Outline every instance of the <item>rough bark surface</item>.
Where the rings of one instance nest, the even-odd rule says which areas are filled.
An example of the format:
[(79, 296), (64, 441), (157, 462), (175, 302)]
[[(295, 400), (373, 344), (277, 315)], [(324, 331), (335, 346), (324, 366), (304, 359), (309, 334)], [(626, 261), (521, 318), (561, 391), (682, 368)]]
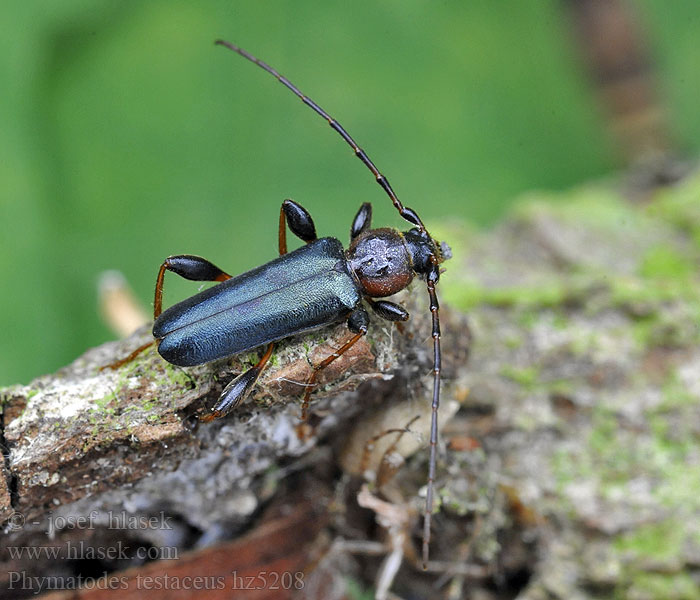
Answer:
[[(560, 198), (530, 197), (491, 233), (477, 234), (455, 224), (432, 233), (452, 244), (454, 255), (440, 284), (445, 379), (441, 429), (444, 442), (436, 482), (437, 499), (428, 573), (415, 566), (427, 465), (425, 438), (432, 352), (424, 290), (419, 283), (401, 298), (414, 317), (401, 330), (374, 321), (371, 336), (314, 394), (315, 435), (302, 443), (296, 434), (300, 388), (311, 361), (319, 360), (348, 335), (343, 325), (281, 344), (253, 399), (233, 415), (209, 425), (195, 423), (233, 374), (256, 360), (253, 354), (193, 369), (174, 369), (151, 351), (118, 372), (97, 370), (145, 340), (146, 333), (92, 350), (61, 372), (2, 392), (6, 487), (0, 482), (0, 515), (6, 520), (2, 548), (4, 597), (16, 598), (47, 589), (47, 575), (64, 577), (52, 589), (67, 589), (79, 576), (97, 579), (107, 573), (131, 590), (148, 590), (149, 597), (215, 597), (216, 584), (233, 590), (234, 573), (301, 573), (302, 589), (285, 589), (268, 597), (325, 598), (361, 597), (365, 590), (401, 597), (502, 599), (700, 598), (700, 472), (697, 467), (700, 424), (700, 181), (696, 178), (659, 194), (648, 207), (630, 207), (605, 185), (587, 187)], [(59, 559), (29, 559), (11, 548), (58, 547)], [(339, 470), (350, 472), (380, 471), (370, 489)], [(138, 548), (183, 552), (156, 562), (139, 555)], [(197, 590), (185, 576), (207, 573), (209, 588)], [(128, 547), (123, 556), (95, 556), (95, 551)], [(83, 597), (125, 594), (85, 588)], [(400, 430), (410, 429), (365, 442), (388, 428)], [(82, 542), (82, 552), (68, 560), (65, 553)], [(252, 594), (236, 588), (236, 598), (269, 596)]]
[[(223, 419), (205, 427), (197, 422), (232, 377), (257, 361), (256, 351), (208, 365), (185, 369), (172, 366), (160, 358), (154, 346), (118, 370), (102, 369), (150, 338), (147, 328), (123, 342), (112, 342), (91, 350), (59, 372), (38, 379), (27, 386), (16, 386), (3, 391), (7, 477), (15, 498), (6, 493), (3, 511), (19, 511), (28, 520), (66, 504), (101, 492), (129, 488), (146, 477), (150, 479), (142, 484), (171, 497), (174, 488), (160, 478), (183, 477), (182, 469), (175, 470), (186, 457), (194, 461), (226, 462), (227, 475), (217, 485), (235, 494), (236, 482), (272, 466), (280, 457), (301, 455), (314, 445), (315, 437), (303, 442), (294, 430), (298, 423), (299, 399), (312, 365), (327, 356), (350, 336), (344, 325), (280, 343), (248, 404), (237, 409), (235, 418)], [(315, 399), (334, 398), (364, 382), (394, 368), (397, 349), (392, 331), (384, 324), (371, 339), (383, 363), (378, 367), (368, 340), (362, 340), (323, 372)], [(201, 508), (187, 507), (189, 516), (194, 509), (201, 513), (193, 522), (204, 527), (219, 518), (216, 506), (202, 506), (202, 486), (207, 489), (207, 470), (200, 464), (199, 475), (181, 483), (182, 499), (169, 498), (169, 502), (193, 503)], [(256, 506), (249, 499), (241, 510), (242, 515), (250, 513)], [(331, 410), (327, 403), (316, 407), (324, 411)], [(319, 433), (332, 426), (322, 422)]]

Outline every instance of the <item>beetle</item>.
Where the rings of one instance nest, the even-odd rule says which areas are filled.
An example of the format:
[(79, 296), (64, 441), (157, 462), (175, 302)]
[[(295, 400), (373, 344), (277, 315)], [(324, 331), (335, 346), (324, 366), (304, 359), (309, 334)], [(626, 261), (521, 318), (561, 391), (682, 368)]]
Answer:
[[(402, 232), (392, 228), (371, 228), (372, 207), (370, 203), (363, 203), (351, 223), (349, 248), (345, 250), (338, 239), (330, 237), (318, 238), (312, 217), (301, 205), (287, 198), (281, 205), (278, 235), (279, 257), (234, 278), (206, 259), (192, 255), (172, 255), (160, 265), (155, 287), (153, 336), (159, 353), (166, 361), (179, 366), (195, 366), (263, 346), (268, 346), (257, 364), (233, 379), (225, 388), (210, 414), (201, 419), (206, 422), (224, 416), (240, 404), (253, 387), (272, 354), (275, 341), (345, 320), (353, 336), (336, 351), (315, 366), (306, 382), (301, 411), (302, 423), (307, 420), (310, 395), (320, 371), (342, 355), (367, 333), (369, 321), (366, 305), (383, 319), (394, 322), (407, 320), (410, 314), (398, 304), (384, 299), (406, 288), (416, 276), (426, 281), (432, 319), (432, 335), (434, 348), (429, 467), (422, 549), (424, 568), (428, 560), (437, 444), (441, 365), (439, 307), (436, 289), (443, 261), (451, 257), (450, 247), (433, 239), (417, 213), (401, 203), (388, 181), (362, 149), (339, 123), (277, 71), (245, 50), (229, 42), (218, 40), (214, 43), (223, 46), (249, 60), (273, 76), (327, 122), (344, 140), (373, 175), (400, 214), (413, 227)], [(162, 306), (164, 275), (167, 270), (189, 280), (219, 283), (163, 311)], [(286, 228), (306, 243), (302, 247), (287, 253)], [(151, 345), (153, 340), (111, 366), (117, 368)]]

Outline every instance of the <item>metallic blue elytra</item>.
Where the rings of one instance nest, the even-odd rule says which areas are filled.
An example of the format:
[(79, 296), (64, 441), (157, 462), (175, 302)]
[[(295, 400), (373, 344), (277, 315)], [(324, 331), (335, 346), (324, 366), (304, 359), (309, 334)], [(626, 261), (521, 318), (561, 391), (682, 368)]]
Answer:
[(345, 255), (341, 242), (334, 238), (321, 238), (259, 267), (223, 282), (168, 308), (154, 321), (153, 334), (159, 341), (158, 351), (165, 360), (178, 366), (192, 366), (229, 356), (300, 333), (343, 320), (361, 303), (362, 295), (358, 285), (348, 271)]

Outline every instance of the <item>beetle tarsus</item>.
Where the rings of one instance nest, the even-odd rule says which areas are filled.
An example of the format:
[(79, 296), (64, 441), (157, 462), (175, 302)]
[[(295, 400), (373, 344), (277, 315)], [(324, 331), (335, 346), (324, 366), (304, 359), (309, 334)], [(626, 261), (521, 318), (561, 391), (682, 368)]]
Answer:
[(227, 384), (217, 402), (213, 408), (211, 413), (201, 420), (207, 422), (225, 416), (239, 405), (247, 396), (257, 381), (272, 354), (274, 347), (274, 343), (271, 343), (263, 356), (256, 365), (240, 374)]

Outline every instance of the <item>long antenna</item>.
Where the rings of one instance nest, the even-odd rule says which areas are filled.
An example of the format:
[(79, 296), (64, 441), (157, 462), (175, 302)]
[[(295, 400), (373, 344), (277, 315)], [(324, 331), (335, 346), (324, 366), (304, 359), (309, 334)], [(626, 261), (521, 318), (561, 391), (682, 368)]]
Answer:
[(422, 233), (428, 233), (419, 216), (411, 209), (403, 206), (385, 176), (381, 174), (367, 154), (358, 145), (342, 126), (314, 101), (304, 94), (291, 82), (266, 63), (252, 55), (245, 50), (229, 42), (222, 40), (216, 40), (214, 44), (224, 46), (242, 56), (260, 67), (269, 73), (298, 97), (308, 106), (327, 121), (330, 126), (351, 146), (355, 154), (370, 170), (379, 184), (387, 193), (395, 207), (403, 218), (419, 228)]
[[(438, 412), (440, 397), (441, 365), (439, 307), (435, 286), (439, 279), (439, 259), (432, 253), (430, 257), (431, 268), (427, 276), (427, 282), (432, 318), (432, 334), (434, 350), (433, 376), (434, 378), (431, 417), (429, 470), (424, 521), (422, 556), (423, 568), (427, 569), (431, 531), (431, 519), (432, 515), (438, 432)], [(353, 150), (355, 154), (372, 173), (378, 183), (386, 192), (402, 218), (419, 228), (420, 234), (434, 245), (437, 252), (438, 246), (427, 231), (422, 221), (415, 211), (404, 206), (398, 198), (385, 176), (381, 174), (364, 150), (362, 150), (350, 135), (340, 124), (315, 102), (299, 90), (295, 85), (269, 65), (238, 46), (223, 40), (216, 40), (214, 44), (223, 46), (237, 53), (266, 71), (291, 91), (316, 113), (325, 119), (328, 123), (345, 141)]]

